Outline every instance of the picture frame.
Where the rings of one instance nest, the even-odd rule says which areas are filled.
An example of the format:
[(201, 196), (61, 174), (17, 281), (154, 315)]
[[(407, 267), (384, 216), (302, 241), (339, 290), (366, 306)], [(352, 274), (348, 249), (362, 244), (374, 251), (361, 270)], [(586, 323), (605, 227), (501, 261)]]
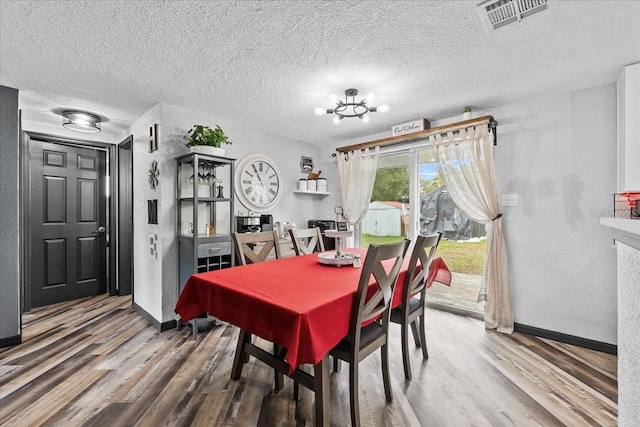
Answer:
[(337, 227), (337, 231), (348, 231), (348, 227), (347, 222), (343, 221), (338, 221), (336, 224)]
[(148, 224), (158, 224), (158, 212), (157, 208), (158, 204), (158, 200), (156, 199), (149, 199), (151, 200), (147, 200), (148, 216)]
[(313, 158), (311, 157), (301, 156), (301, 163), (300, 161), (301, 173), (303, 173), (308, 174), (312, 172), (314, 167), (313, 162)]

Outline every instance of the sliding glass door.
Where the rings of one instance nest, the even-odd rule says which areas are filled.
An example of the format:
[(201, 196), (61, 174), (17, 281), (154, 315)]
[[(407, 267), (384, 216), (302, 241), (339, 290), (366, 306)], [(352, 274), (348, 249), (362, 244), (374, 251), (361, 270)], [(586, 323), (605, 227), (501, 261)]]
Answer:
[(452, 272), (452, 282), (450, 286), (435, 283), (427, 293), (427, 301), (431, 305), (468, 311), (483, 312), (485, 303), (478, 303), (477, 298), (485, 260), (486, 242), (484, 226), (471, 221), (462, 214), (450, 198), (437, 171), (432, 150), (427, 145), (399, 151), (385, 153), (380, 156), (376, 178), (367, 216), (360, 226), (361, 238), (361, 245), (364, 249), (371, 243), (388, 243), (401, 240), (406, 237), (412, 239), (418, 234), (432, 234), (439, 231), (443, 236), (436, 255), (441, 256)]
[(390, 243), (400, 241), (409, 236), (410, 186), (410, 153), (398, 153), (400, 154), (381, 155), (378, 162), (378, 168), (370, 205), (366, 216), (361, 225), (361, 245), (364, 249), (371, 243)]

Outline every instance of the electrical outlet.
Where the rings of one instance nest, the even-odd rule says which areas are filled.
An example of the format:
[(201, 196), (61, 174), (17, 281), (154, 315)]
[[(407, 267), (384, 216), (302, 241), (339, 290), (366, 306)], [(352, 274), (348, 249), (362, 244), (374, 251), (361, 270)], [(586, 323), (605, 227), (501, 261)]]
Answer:
[(151, 234), (151, 232), (148, 236), (149, 258), (153, 259), (157, 259), (158, 254), (157, 239), (157, 235), (155, 234)]
[(511, 194), (503, 194), (502, 197), (502, 203), (503, 207), (513, 207), (518, 206), (518, 197), (517, 193), (513, 193)]

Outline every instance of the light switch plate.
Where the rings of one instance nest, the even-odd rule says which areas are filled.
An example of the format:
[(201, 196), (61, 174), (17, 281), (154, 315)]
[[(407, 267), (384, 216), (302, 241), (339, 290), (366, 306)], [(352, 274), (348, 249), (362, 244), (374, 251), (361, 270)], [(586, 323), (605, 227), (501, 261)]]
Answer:
[(518, 197), (517, 193), (512, 193), (510, 194), (503, 194), (502, 197), (502, 203), (503, 207), (513, 207), (518, 206)]

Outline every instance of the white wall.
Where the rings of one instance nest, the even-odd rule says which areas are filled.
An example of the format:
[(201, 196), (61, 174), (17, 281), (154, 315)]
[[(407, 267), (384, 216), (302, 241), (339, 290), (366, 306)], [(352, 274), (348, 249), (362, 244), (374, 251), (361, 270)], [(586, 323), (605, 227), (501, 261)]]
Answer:
[[(165, 194), (169, 194), (174, 177), (166, 173), (164, 165), (165, 150), (158, 150), (149, 154), (149, 127), (155, 123), (160, 123), (161, 111), (161, 105), (158, 104), (144, 114), (130, 126), (122, 136), (121, 141), (129, 135), (133, 135), (132, 151), (133, 159), (133, 252), (134, 302), (136, 304), (159, 322), (163, 322), (163, 299), (164, 265), (163, 258), (167, 249), (163, 236), (172, 230), (166, 230), (165, 224), (172, 224), (167, 212), (163, 210), (163, 203)], [(160, 174), (158, 178), (160, 183), (155, 190), (151, 189), (148, 183), (148, 172), (150, 164), (154, 160), (158, 162)], [(148, 224), (147, 200), (158, 199), (158, 225)], [(158, 259), (149, 258), (148, 239), (149, 234), (157, 234), (158, 250)]]
[(613, 344), (617, 343), (616, 256), (609, 231), (599, 225), (599, 217), (611, 211), (616, 182), (616, 89), (614, 83), (585, 90), (542, 97), (495, 109), (491, 112), (501, 124), (498, 128), (498, 146), (495, 153), (497, 175), (503, 193), (517, 193), (519, 206), (503, 208), (513, 306), (516, 323)]
[[(482, 112), (475, 112), (474, 117), (490, 114), (498, 121), (498, 145), (495, 149), (496, 172), (502, 193), (517, 193), (519, 206), (503, 208), (507, 247), (512, 304), (516, 323), (611, 344), (617, 344), (616, 258), (610, 233), (599, 225), (599, 217), (611, 212), (616, 182), (616, 91), (614, 83), (575, 92), (546, 95)], [(346, 141), (341, 146), (390, 136), (385, 133)], [(339, 204), (338, 188), (330, 188), (333, 193), (327, 205)], [(433, 127), (461, 120), (456, 117), (431, 123)], [(323, 159), (335, 150), (335, 146), (323, 148)], [(336, 174), (336, 166), (324, 167), (331, 174)]]

